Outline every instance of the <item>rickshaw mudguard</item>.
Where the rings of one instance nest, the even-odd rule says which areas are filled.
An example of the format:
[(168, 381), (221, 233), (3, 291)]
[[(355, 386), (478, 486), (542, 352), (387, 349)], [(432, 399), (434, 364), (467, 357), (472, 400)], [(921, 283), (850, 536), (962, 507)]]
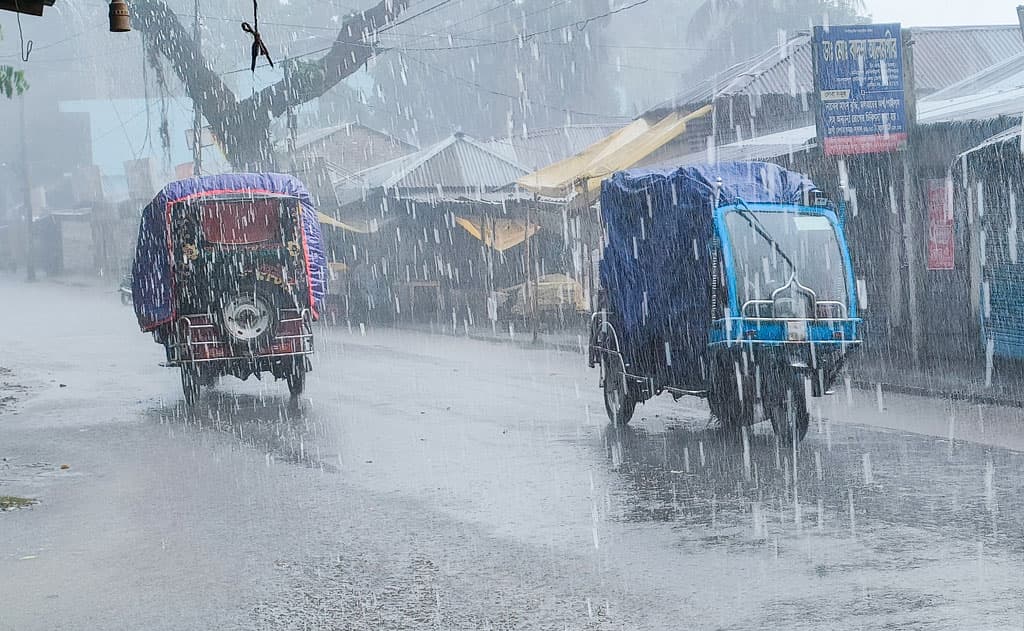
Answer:
[(326, 260), (319, 220), (310, 193), (298, 179), (286, 174), (264, 173), (237, 173), (190, 178), (169, 183), (142, 211), (132, 275), (132, 298), (140, 328), (145, 332), (152, 331), (176, 319), (171, 252), (173, 236), (170, 232), (169, 211), (173, 204), (195, 198), (223, 195), (250, 195), (292, 197), (298, 200), (302, 208), (301, 216), (304, 260), (308, 282), (309, 309), (315, 320), (326, 294)]

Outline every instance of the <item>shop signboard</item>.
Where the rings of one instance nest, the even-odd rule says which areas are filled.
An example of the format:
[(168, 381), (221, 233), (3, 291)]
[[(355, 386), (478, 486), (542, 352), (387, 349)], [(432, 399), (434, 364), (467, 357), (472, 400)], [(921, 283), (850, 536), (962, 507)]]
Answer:
[(814, 65), (818, 107), (817, 117), (818, 139), (826, 155), (837, 156), (891, 152), (901, 147), (907, 141), (908, 131), (902, 37), (900, 23), (879, 24), (819, 26), (814, 29)]
[(953, 270), (955, 261), (954, 219), (947, 192), (947, 182), (943, 179), (930, 179), (925, 181), (926, 204), (928, 213), (928, 231), (927, 270)]

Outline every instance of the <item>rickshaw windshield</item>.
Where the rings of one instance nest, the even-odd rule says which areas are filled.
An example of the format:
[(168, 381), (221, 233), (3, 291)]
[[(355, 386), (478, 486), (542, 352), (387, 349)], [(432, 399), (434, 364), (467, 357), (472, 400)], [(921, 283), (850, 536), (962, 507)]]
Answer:
[(739, 304), (754, 300), (770, 300), (773, 291), (787, 284), (794, 275), (800, 284), (814, 291), (819, 301), (835, 301), (849, 306), (844, 263), (834, 225), (826, 216), (808, 213), (748, 210), (744, 209), (727, 212), (724, 219), (729, 238)]

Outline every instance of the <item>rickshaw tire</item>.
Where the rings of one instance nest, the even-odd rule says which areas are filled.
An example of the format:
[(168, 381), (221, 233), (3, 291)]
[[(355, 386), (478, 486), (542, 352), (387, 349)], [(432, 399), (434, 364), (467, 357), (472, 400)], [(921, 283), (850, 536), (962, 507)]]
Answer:
[(201, 388), (200, 377), (196, 369), (183, 364), (180, 369), (181, 375), (182, 388), (186, 406), (190, 408), (195, 406), (199, 399), (201, 392)]
[[(804, 391), (803, 378), (798, 375), (789, 379), (786, 389), (781, 393), (783, 400), (773, 405), (771, 413), (771, 421), (775, 435), (781, 443), (787, 445), (798, 444), (805, 438), (810, 422), (810, 416)], [(792, 393), (794, 427), (788, 423), (789, 417), (786, 402)]]
[(718, 421), (722, 430), (730, 432), (738, 432), (745, 426), (750, 424), (744, 417), (743, 411), (738, 408), (738, 402), (717, 402), (709, 398), (708, 403), (712, 416)]
[(223, 303), (217, 310), (217, 322), (222, 333), (230, 345), (238, 349), (259, 351), (267, 347), (277, 334), (279, 324), (277, 310), (288, 305), (287, 294), (280, 288), (270, 283), (263, 281), (257, 281), (248, 285), (240, 285), (236, 294), (231, 295), (250, 294), (257, 296), (265, 302), (271, 309), (269, 326), (257, 337), (247, 342), (242, 342), (236, 339), (229, 333)]
[[(602, 370), (604, 377), (603, 397), (607, 414), (612, 426), (617, 427), (625, 427), (630, 421), (635, 411), (637, 400), (630, 392), (625, 376), (625, 368), (620, 357), (606, 352), (602, 360)], [(618, 406), (611, 400), (612, 391), (609, 390), (609, 383), (619, 383), (619, 394), (621, 398)], [(613, 372), (609, 370), (615, 362), (619, 367)], [(612, 407), (617, 407), (617, 411)]]
[(286, 376), (286, 379), (290, 395), (294, 398), (300, 396), (304, 391), (307, 372), (304, 358), (295, 361)]
[(218, 373), (211, 371), (201, 371), (199, 375), (200, 377), (200, 383), (202, 387), (209, 388), (217, 387), (220, 377)]

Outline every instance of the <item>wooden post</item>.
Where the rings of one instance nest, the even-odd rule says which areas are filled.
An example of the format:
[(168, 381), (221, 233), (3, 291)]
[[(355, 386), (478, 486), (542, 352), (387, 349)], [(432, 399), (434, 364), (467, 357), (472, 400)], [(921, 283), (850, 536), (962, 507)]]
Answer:
[(536, 289), (534, 282), (534, 269), (533, 254), (531, 246), (531, 236), (530, 232), (532, 216), (531, 210), (533, 203), (532, 201), (527, 204), (525, 235), (525, 253), (527, 278), (526, 279), (526, 296), (528, 304), (532, 341), (535, 345), (538, 341), (537, 302)]
[(913, 148), (916, 135), (916, 105), (914, 71), (913, 42), (911, 31), (903, 29), (904, 90), (906, 101), (906, 113), (908, 132), (907, 148), (903, 153), (903, 176), (904, 190), (903, 228), (905, 255), (908, 267), (907, 282), (907, 309), (910, 322), (910, 353), (914, 368), (920, 367), (921, 361), (923, 334), (918, 292), (924, 287), (923, 263), (921, 253), (928, 240), (924, 227), (920, 190), (916, 182), (918, 171), (917, 156)]
[(21, 155), (24, 195), (24, 215), (26, 228), (25, 245), (26, 269), (26, 280), (33, 283), (36, 279), (33, 242), (33, 228), (34, 218), (27, 144), (27, 125), (25, 111), (26, 94), (22, 94), (19, 98), (20, 104), (21, 139)]
[(489, 251), (489, 247), (487, 244), (486, 233), (489, 219), (486, 204), (481, 204), (481, 210), (479, 214), (479, 224), (482, 253), (482, 266), (478, 272), (483, 276), (485, 293), (484, 314), (486, 320), (490, 321), (492, 325), (492, 331), (494, 331), (497, 323), (491, 319), (491, 315), (490, 306), (493, 294), (492, 280), (490, 272)]

